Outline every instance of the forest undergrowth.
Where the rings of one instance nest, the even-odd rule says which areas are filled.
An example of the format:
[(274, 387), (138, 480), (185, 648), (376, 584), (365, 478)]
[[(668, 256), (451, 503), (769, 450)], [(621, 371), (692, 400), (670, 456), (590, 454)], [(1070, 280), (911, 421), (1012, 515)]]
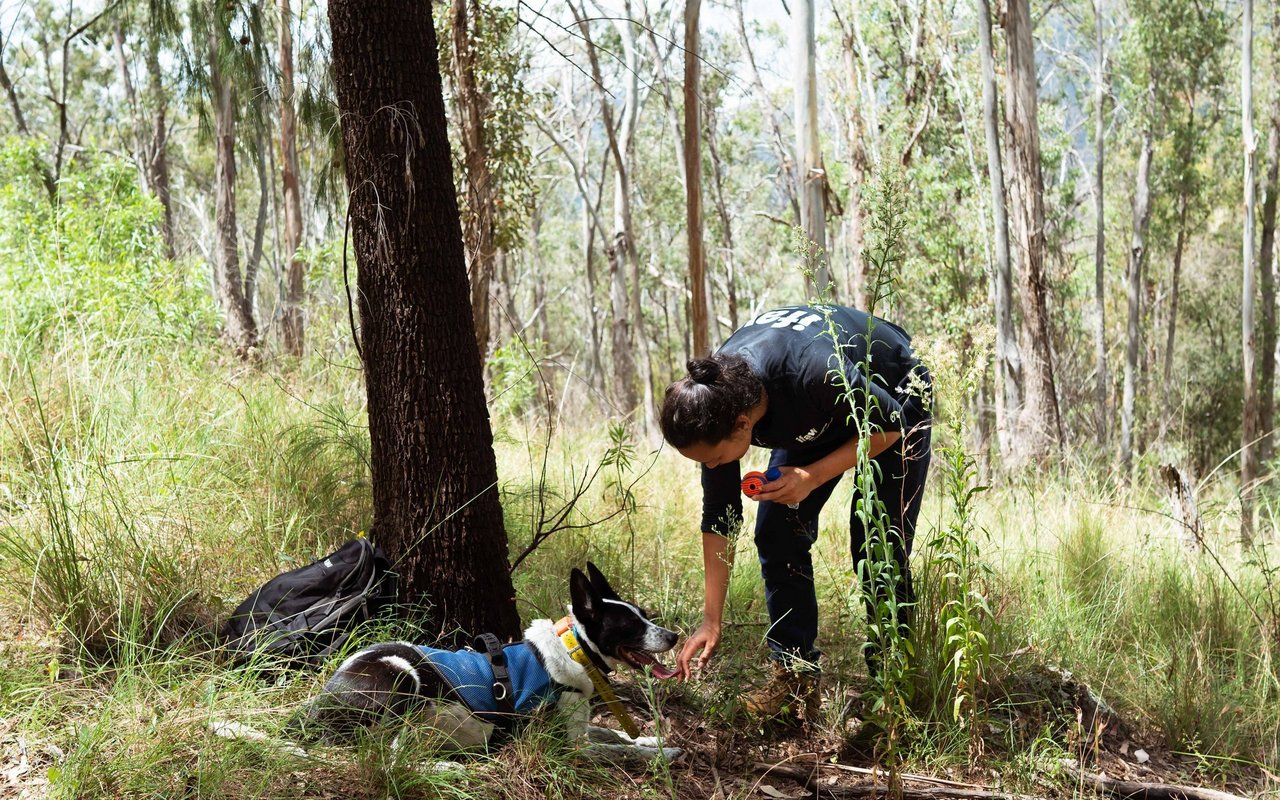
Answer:
[[(965, 424), (943, 417), (935, 432), (935, 458), (912, 561), (920, 607), (891, 691), (868, 679), (862, 657), (865, 624), (846, 535), (852, 481), (845, 481), (828, 506), (816, 551), (825, 683), (823, 716), (806, 730), (761, 726), (738, 711), (741, 690), (764, 676), (767, 612), (751, 546), (738, 547), (720, 652), (706, 673), (685, 684), (619, 678), (621, 692), (647, 727), (687, 751), (684, 760), (643, 770), (608, 768), (583, 758), (542, 718), (507, 746), (466, 758), (464, 772), (434, 771), (439, 742), (414, 727), (398, 749), (377, 734), (353, 747), (323, 749), (305, 761), (260, 743), (224, 741), (209, 732), (212, 719), (233, 719), (270, 733), (319, 686), (327, 673), (234, 667), (217, 652), (213, 631), (238, 601), (271, 576), (325, 554), (370, 524), (369, 446), (361, 371), (350, 342), (336, 258), (317, 261), (308, 358), (241, 362), (220, 345), (200, 262), (159, 260), (154, 229), (128, 220), (154, 217), (127, 174), (106, 165), (80, 182), (53, 219), (21, 193), (0, 194), (0, 203), (36, 221), (0, 235), (0, 645), (0, 797), (748, 797), (769, 790), (790, 797), (813, 774), (834, 790), (874, 765), (900, 788), (920, 774), (1035, 796), (1073, 796), (1084, 791), (1064, 760), (1124, 778), (1225, 786), (1252, 796), (1276, 792), (1280, 760), (1280, 577), (1274, 541), (1280, 493), (1264, 484), (1259, 501), (1268, 544), (1243, 555), (1236, 544), (1239, 506), (1230, 469), (1213, 472), (1197, 487), (1205, 524), (1201, 547), (1188, 550), (1155, 477), (1155, 461), (1140, 461), (1129, 486), (1116, 478), (1110, 457), (1072, 446), (1051, 471), (992, 480)], [(702, 619), (697, 466), (561, 391), (543, 392), (539, 344), (500, 349), (487, 367), (501, 490), (522, 619), (562, 615), (569, 569), (591, 559), (666, 625), (687, 633)], [(966, 380), (953, 347), (921, 340), (943, 400)], [(349, 647), (391, 637), (419, 639), (410, 620), (367, 625)], [(558, 530), (549, 511), (576, 503)]]
[[(220, 740), (208, 732), (210, 719), (231, 717), (270, 731), (322, 682), (325, 673), (234, 669), (217, 656), (210, 632), (236, 602), (266, 578), (330, 551), (369, 522), (368, 443), (355, 364), (324, 357), (247, 368), (216, 351), (142, 344), (102, 348), (82, 331), (63, 326), (59, 345), (40, 358), (0, 357), (0, 562), (4, 635), (0, 640), (0, 755), (10, 791), (31, 796), (568, 797), (613, 796), (709, 796), (714, 774), (725, 797), (748, 796), (781, 778), (756, 772), (754, 762), (826, 759), (867, 767), (884, 754), (858, 734), (863, 720), (875, 714), (862, 657), (862, 614), (844, 528), (850, 488), (842, 485), (823, 520), (817, 559), (826, 678), (824, 716), (811, 730), (778, 730), (756, 725), (737, 711), (740, 689), (765, 675), (763, 594), (750, 546), (741, 548), (732, 576), (724, 641), (709, 670), (687, 684), (620, 682), (640, 717), (689, 751), (686, 761), (631, 774), (582, 761), (554, 732), (554, 719), (536, 724), (513, 745), (470, 759), (460, 775), (423, 769), (437, 744), (423, 736), (395, 751), (380, 737), (303, 762), (260, 745)], [(892, 768), (904, 775), (928, 774), (1031, 794), (1066, 796), (1077, 791), (1060, 764), (1072, 758), (1141, 776), (1261, 790), (1280, 766), (1276, 636), (1280, 598), (1273, 551), (1263, 548), (1244, 559), (1236, 548), (1232, 488), (1224, 480), (1201, 487), (1207, 529), (1202, 552), (1187, 550), (1157, 489), (1142, 479), (1123, 490), (1097, 464), (1069, 462), (1055, 473), (980, 492), (977, 465), (955, 436), (942, 433), (913, 560), (920, 599)], [(539, 509), (573, 493), (574, 477), (605, 461), (574, 515), (606, 520), (588, 529), (553, 532), (518, 567), (515, 578), (522, 618), (559, 617), (566, 601), (568, 569), (591, 559), (670, 627), (690, 631), (701, 617), (696, 466), (599, 421), (559, 426), (547, 439), (545, 414), (512, 411), (493, 420), (512, 554), (522, 551), (538, 529)], [(391, 636), (415, 638), (410, 623), (370, 625), (351, 646)]]

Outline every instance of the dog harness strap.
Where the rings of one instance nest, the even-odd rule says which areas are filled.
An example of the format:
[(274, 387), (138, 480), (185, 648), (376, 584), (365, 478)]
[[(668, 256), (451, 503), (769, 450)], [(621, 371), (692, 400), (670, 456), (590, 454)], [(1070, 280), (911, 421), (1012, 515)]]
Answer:
[(506, 655), (501, 644), (493, 633), (482, 633), (475, 638), (475, 649), (485, 653), (493, 672), (494, 678), (492, 686), (493, 696), (497, 709), (497, 713), (508, 720), (513, 720), (515, 715), (514, 694), (508, 669)]
[(641, 732), (634, 720), (619, 699), (606, 678), (595, 665), (590, 656), (580, 644), (571, 625), (566, 626), (562, 632), (557, 624), (560, 638), (573, 660), (583, 667), (593, 684), (597, 692), (604, 701), (612, 714), (616, 717), (626, 733), (634, 739), (640, 736)]

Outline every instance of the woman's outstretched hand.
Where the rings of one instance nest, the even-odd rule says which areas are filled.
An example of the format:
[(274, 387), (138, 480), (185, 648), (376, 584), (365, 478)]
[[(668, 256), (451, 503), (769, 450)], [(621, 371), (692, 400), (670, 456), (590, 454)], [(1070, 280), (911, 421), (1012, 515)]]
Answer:
[(777, 480), (764, 484), (761, 491), (753, 499), (760, 501), (769, 501), (794, 507), (806, 498), (817, 485), (816, 478), (804, 467), (780, 467), (781, 475)]
[(721, 623), (704, 619), (701, 625), (685, 642), (677, 659), (677, 669), (676, 676), (681, 680), (686, 680), (691, 676), (690, 665), (696, 655), (698, 671), (704, 669), (718, 647), (721, 633)]

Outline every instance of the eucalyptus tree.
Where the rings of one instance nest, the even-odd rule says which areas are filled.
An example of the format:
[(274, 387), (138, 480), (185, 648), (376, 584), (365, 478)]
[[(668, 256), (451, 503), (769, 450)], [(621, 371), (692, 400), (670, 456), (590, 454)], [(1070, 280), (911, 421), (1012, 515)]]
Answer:
[(367, 387), (375, 537), (396, 563), (404, 601), (429, 603), (425, 632), (459, 638), (490, 631), (505, 639), (519, 633), (488, 413), (486, 409), (480, 357), (469, 308), (469, 290), (434, 29), (429, 6), (376, 0), (329, 0), (333, 61), (346, 159), (351, 223), (359, 272), (360, 341)]
[(866, 209), (863, 199), (863, 187), (870, 175), (868, 151), (868, 129), (863, 106), (876, 103), (874, 96), (863, 92), (863, 87), (867, 84), (859, 56), (858, 43), (860, 39), (855, 28), (859, 23), (856, 7), (846, 15), (840, 11), (839, 4), (834, 4), (833, 11), (840, 33), (842, 63), (846, 82), (841, 104), (845, 111), (842, 121), (845, 136), (848, 162), (844, 224), (850, 279), (848, 289), (851, 304), (858, 308), (866, 308), (868, 303), (866, 295), (868, 276), (867, 264), (863, 251), (865, 243)]
[(609, 258), (613, 327), (612, 347), (616, 376), (614, 387), (618, 405), (626, 414), (639, 410), (645, 432), (656, 430), (652, 377), (641, 297), (643, 292), (632, 209), (632, 187), (630, 175), (634, 153), (634, 137), (642, 103), (640, 87), (639, 59), (629, 2), (624, 2), (623, 15), (612, 19), (622, 47), (621, 96), (621, 114), (615, 119), (585, 7), (570, 5), (587, 52), (593, 82), (599, 92), (600, 108), (612, 163), (614, 179), (613, 228), (612, 240), (605, 250)]
[[(1146, 364), (1142, 360), (1145, 320), (1150, 316), (1143, 304), (1151, 280), (1152, 240), (1163, 241), (1166, 228), (1175, 228), (1169, 283), (1163, 376), (1166, 384), (1171, 381), (1184, 254), (1191, 231), (1191, 218), (1202, 190), (1199, 169), (1208, 130), (1217, 123), (1213, 97), (1222, 81), (1221, 60), (1226, 41), (1225, 14), (1214, 5), (1185, 0), (1134, 0), (1129, 35), (1132, 56), (1124, 65), (1132, 90), (1129, 99), (1140, 141), (1133, 183), (1133, 205), (1125, 284), (1127, 305), (1124, 379), (1120, 410), (1121, 421), (1119, 460), (1122, 473), (1129, 475), (1140, 429), (1136, 405)], [(1164, 396), (1162, 420), (1172, 417), (1175, 392)], [(1154, 219), (1162, 222), (1155, 236), (1150, 234)]]
[[(12, 43), (3, 37), (13, 29), (6, 30), (0, 25), (0, 86), (4, 89), (14, 121), (17, 132), (25, 138), (34, 138), (24, 113), (18, 93), (6, 67), (8, 57), (7, 48)], [(56, 179), (48, 164), (41, 158), (36, 166), (50, 201), (56, 201)]]
[[(709, 190), (716, 215), (709, 224), (709, 232), (720, 241), (719, 251), (723, 257), (724, 269), (708, 271), (711, 286), (718, 288), (723, 297), (728, 333), (739, 328), (738, 270), (734, 230), (735, 226), (735, 210), (731, 207), (729, 165), (722, 151), (721, 110), (729, 80), (725, 72), (717, 70), (701, 78), (700, 87), (701, 106), (703, 113), (702, 128), (706, 145), (710, 173)], [(712, 63), (728, 63), (718, 54), (707, 54)], [(719, 329), (719, 321), (712, 314), (712, 329)], [(700, 48), (705, 55), (707, 48)]]
[[(139, 170), (142, 186), (159, 201), (163, 209), (162, 232), (168, 257), (173, 258), (177, 253), (168, 149), (170, 96), (173, 86), (167, 84), (161, 64), (161, 55), (166, 50), (181, 52), (184, 29), (178, 6), (169, 0), (137, 0), (111, 5), (113, 43), (127, 106), (132, 118), (133, 139), (132, 153)], [(142, 52), (141, 65), (146, 74), (135, 89), (134, 70), (139, 61), (129, 51), (131, 45)]]
[(684, 50), (684, 147), (686, 175), (687, 226), (692, 336), (694, 357), (701, 358), (710, 353), (706, 271), (703, 235), (702, 188), (700, 70), (699, 19), (701, 0), (686, 0)]
[(303, 232), (303, 221), (297, 150), (297, 112), (298, 100), (295, 88), (291, 0), (278, 0), (278, 22), (280, 93), (279, 103), (281, 159), (284, 229), (284, 251), (282, 255), (287, 261), (281, 328), (282, 343), (286, 352), (294, 356), (301, 356), (305, 348), (305, 321), (303, 313), (305, 282), (305, 263), (299, 253)]
[(995, 72), (991, 18), (988, 0), (976, 0), (983, 93), (983, 114), (993, 226), (994, 260), (992, 278), (996, 340), (995, 357), (998, 400), (997, 405), (997, 436), (1003, 457), (1012, 458), (1016, 433), (1016, 423), (1022, 407), (1022, 362), (1012, 314), (1012, 270), (1009, 243), (1009, 228), (1005, 192), (1005, 183), (1000, 145), (1000, 113)]
[[(262, 88), (264, 45), (262, 8), (257, 4), (210, 2), (193, 3), (190, 16), (192, 51), (204, 54), (203, 68), (192, 64), (198, 101), (211, 109), (214, 132), (215, 243), (213, 249), (215, 294), (223, 311), (226, 337), (239, 356), (250, 359), (259, 343), (259, 332), (253, 309), (256, 290), (256, 265), (252, 256), (241, 270), (237, 213), (237, 121), (242, 112), (239, 97), (245, 86), (252, 102), (267, 97)], [(260, 198), (259, 231), (263, 205), (269, 199), (264, 196)], [(255, 232), (255, 244), (261, 235)]]
[(1275, 258), (1275, 242), (1277, 207), (1277, 195), (1280, 190), (1280, 6), (1273, 6), (1270, 95), (1268, 99), (1268, 139), (1266, 159), (1266, 175), (1263, 188), (1259, 274), (1262, 326), (1259, 337), (1259, 349), (1262, 355), (1258, 370), (1258, 392), (1259, 463), (1267, 464), (1274, 455), (1274, 435), (1277, 329)]
[(1045, 248), (1043, 182), (1038, 117), (1038, 89), (1029, 0), (1010, 0), (1005, 17), (1007, 67), (1005, 116), (1008, 130), (1012, 219), (1012, 230), (1018, 243), (1019, 289), (1022, 314), (1021, 335), (1025, 394), (1016, 435), (1015, 461), (1043, 462), (1064, 439), (1058, 406), (1048, 325), (1047, 290), (1043, 264)]
[(1176, 193), (1175, 210), (1177, 231), (1173, 255), (1163, 375), (1167, 386), (1172, 380), (1175, 339), (1184, 253), (1190, 235), (1189, 218), (1204, 189), (1200, 169), (1209, 130), (1217, 124), (1218, 95), (1225, 80), (1222, 60), (1229, 39), (1225, 11), (1215, 4), (1176, 0), (1155, 3), (1141, 0), (1135, 5), (1141, 14), (1140, 31), (1150, 26), (1148, 51), (1158, 58), (1160, 100), (1167, 118), (1174, 157), (1166, 170)]
[(1105, 161), (1106, 107), (1109, 94), (1106, 40), (1102, 0), (1093, 0), (1095, 58), (1093, 67), (1094, 131), (1094, 183), (1093, 187), (1095, 220), (1094, 261), (1094, 301), (1095, 399), (1097, 404), (1096, 433), (1099, 446), (1105, 446), (1109, 436), (1109, 419), (1107, 411), (1108, 374), (1106, 337), (1105, 269), (1106, 265), (1105, 234)]
[(800, 224), (810, 249), (809, 267), (812, 271), (808, 287), (811, 297), (828, 297), (832, 288), (827, 248), (826, 217), (826, 172), (822, 157), (818, 120), (818, 95), (816, 69), (815, 0), (795, 0), (791, 5), (792, 82), (794, 94), (795, 156), (799, 176), (798, 189)]
[(765, 86), (754, 54), (755, 46), (748, 33), (744, 9), (742, 0), (735, 0), (734, 7), (738, 33), (753, 89), (753, 96), (760, 105), (762, 114), (769, 124), (771, 136), (769, 140), (779, 165), (779, 174), (794, 221), (798, 225), (801, 214), (799, 204), (799, 178), (795, 171), (794, 147), (789, 147), (779, 120), (781, 113), (770, 100), (771, 96)]
[(1253, 545), (1254, 529), (1252, 496), (1257, 465), (1257, 453), (1254, 440), (1258, 431), (1257, 407), (1258, 399), (1255, 379), (1254, 306), (1254, 263), (1256, 196), (1254, 161), (1256, 144), (1253, 123), (1253, 0), (1244, 0), (1242, 22), (1241, 92), (1242, 144), (1244, 167), (1243, 196), (1244, 201), (1242, 309), (1243, 419), (1240, 458), (1241, 542), (1247, 547)]

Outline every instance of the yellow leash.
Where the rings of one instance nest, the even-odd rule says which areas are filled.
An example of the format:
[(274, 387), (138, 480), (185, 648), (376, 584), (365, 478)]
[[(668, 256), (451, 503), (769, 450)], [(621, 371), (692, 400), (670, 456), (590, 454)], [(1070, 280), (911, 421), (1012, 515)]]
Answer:
[(565, 617), (556, 623), (555, 628), (572, 659), (583, 667), (593, 684), (597, 693), (603, 700), (611, 712), (618, 720), (627, 734), (634, 739), (640, 736), (641, 731), (608, 682), (578, 641), (573, 630), (571, 617)]

